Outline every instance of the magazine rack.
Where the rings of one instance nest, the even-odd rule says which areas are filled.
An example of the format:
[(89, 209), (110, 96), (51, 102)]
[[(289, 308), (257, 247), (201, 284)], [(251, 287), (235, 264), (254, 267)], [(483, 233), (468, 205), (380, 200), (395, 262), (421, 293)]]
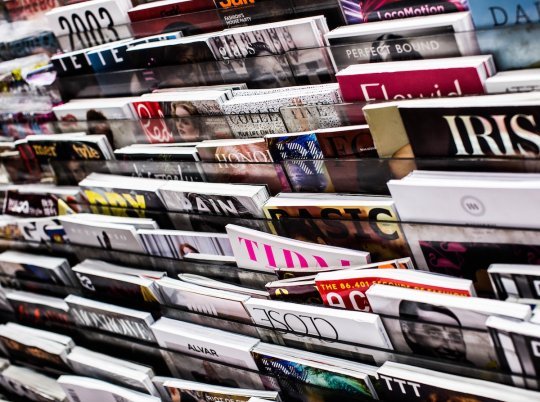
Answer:
[[(246, 82), (250, 88), (270, 88), (306, 84), (317, 84), (335, 82), (335, 73), (348, 65), (382, 61), (389, 61), (406, 59), (456, 57), (467, 55), (489, 54), (493, 55), (497, 70), (502, 71), (534, 67), (539, 62), (538, 55), (540, 46), (534, 39), (540, 32), (539, 25), (519, 25), (511, 27), (500, 27), (493, 29), (411, 38), (387, 39), (382, 45), (380, 41), (314, 48), (292, 50), (280, 55), (251, 57), (247, 59), (240, 59), (181, 64), (167, 67), (151, 67), (139, 69), (107, 72), (96, 74), (59, 77), (58, 83), (65, 101), (75, 98), (109, 96), (123, 96), (136, 95), (159, 88), (195, 86)], [(270, 80), (266, 77), (262, 81), (255, 67), (259, 64), (279, 66), (280, 76)], [(511, 41), (499, 41), (501, 37), (515, 38), (514, 43), (523, 43), (526, 47), (517, 55), (508, 51), (508, 45)], [(466, 51), (458, 48), (455, 42), (468, 45)], [(410, 43), (415, 43), (415, 48), (406, 45)], [(428, 51), (417, 52), (421, 48)], [(404, 47), (410, 51), (405, 53)], [(246, 62), (250, 68), (245, 68)], [(330, 55), (334, 55), (334, 62)]]
[[(162, 306), (163, 316), (225, 330), (234, 328), (235, 332), (258, 338), (264, 342), (277, 344), (346, 359), (374, 366), (388, 360), (463, 376), (512, 385), (526, 384), (535, 389), (536, 379), (512, 372), (505, 368), (479, 369), (469, 363), (464, 363), (432, 357), (377, 348), (360, 344), (319, 337), (263, 327), (257, 325), (195, 313), (170, 307)], [(205, 382), (223, 385), (232, 378), (239, 387), (262, 389), (266, 388), (271, 384), (280, 386), (281, 391), (287, 395), (288, 387), (283, 388), (283, 378), (276, 378), (268, 383), (268, 376), (254, 371), (161, 348), (154, 344), (102, 331), (94, 328), (80, 327), (54, 322), (36, 322), (2, 312), (2, 321), (14, 321), (71, 336), (78, 346), (82, 346), (121, 358), (127, 355), (141, 363), (152, 365), (157, 375), (179, 375), (186, 379), (205, 378)], [(469, 349), (487, 350), (490, 342), (488, 332), (465, 327), (448, 325), (470, 339), (475, 337), (477, 342), (472, 349), (468, 343)], [(407, 320), (381, 316), (386, 327), (390, 325), (400, 325)], [(208, 375), (214, 372), (219, 373), (219, 380)], [(497, 357), (493, 353), (489, 358), (496, 362)], [(55, 372), (58, 368), (52, 368), (51, 373)], [(336, 397), (341, 394), (336, 391)], [(381, 385), (375, 384), (376, 388)]]
[(164, 33), (180, 31), (186, 36), (210, 32), (214, 32), (233, 27), (259, 24), (277, 21), (281, 21), (315, 15), (324, 14), (328, 21), (329, 27), (332, 29), (345, 23), (339, 4), (333, 0), (273, 0), (271, 5), (261, 7), (258, 0), (256, 5), (237, 6), (189, 13), (173, 16), (166, 16), (153, 20), (148, 20), (120, 25), (111, 26), (106, 18), (96, 18), (92, 21), (80, 21), (72, 26), (65, 24), (66, 34), (58, 36), (58, 40), (64, 52), (72, 51), (104, 44), (114, 41), (133, 37), (138, 38)]
[[(324, 397), (328, 401), (335, 397), (347, 402), (360, 401), (367, 402), (374, 400), (364, 395), (347, 393), (276, 377), (253, 370), (224, 363), (184, 354), (180, 352), (164, 349), (157, 346), (95, 329), (55, 325), (44, 329), (71, 336), (77, 345), (115, 357), (123, 359), (128, 355), (133, 362), (153, 367), (154, 375), (181, 378), (189, 380), (224, 386), (251, 389), (279, 391), (283, 401), (296, 401), (309, 402), (310, 395), (316, 394)], [(34, 358), (10, 353), (9, 357), (14, 363), (33, 367), (54, 377), (63, 374), (71, 374), (71, 369), (65, 366), (63, 370), (53, 369), (48, 369), (42, 365), (33, 365), (28, 362), (40, 363)], [(1, 322), (15, 321), (13, 315), (1, 313)], [(31, 323), (23, 322), (24, 325), (35, 326)], [(378, 387), (377, 381), (373, 378), (374, 386)]]
[[(152, 218), (164, 229), (193, 230), (202, 232), (225, 233), (225, 226), (231, 223), (288, 238), (370, 252), (372, 261), (385, 261), (398, 258), (411, 257), (418, 269), (470, 279), (474, 282), (477, 292), (480, 296), (493, 297), (494, 291), (485, 271), (493, 263), (526, 264), (540, 260), (540, 230), (478, 226), (459, 226), (453, 225), (361, 220), (331, 220), (289, 217), (282, 216), (275, 220), (250, 219), (175, 213), (165, 214), (161, 211), (132, 210), (104, 207), (90, 211), (94, 213)], [(73, 265), (87, 258), (100, 259), (124, 265), (167, 272), (173, 278), (179, 273), (193, 273), (263, 290), (265, 284), (278, 278), (273, 272), (254, 271), (215, 264), (193, 262), (76, 245), (55, 244), (50, 237), (46, 242), (34, 243), (12, 240), (1, 240), (0, 245), (4, 248), (15, 248), (64, 255)]]
[[(80, 161), (62, 162), (56, 161), (51, 163), (58, 185), (76, 185), (88, 174), (93, 172), (115, 174), (137, 177), (156, 178), (174, 180), (219, 182), (226, 183), (267, 184), (272, 195), (281, 192), (308, 192), (377, 194), (388, 195), (387, 182), (392, 179), (401, 179), (414, 170), (499, 172), (532, 173), (540, 173), (540, 159), (500, 158), (419, 158), (415, 159), (405, 158), (364, 158), (360, 159), (290, 160), (277, 163), (259, 163), (179, 162), (113, 161)], [(250, 175), (244, 175), (247, 170)]]
[[(179, 273), (186, 273), (200, 275), (252, 288), (263, 289), (265, 284), (277, 279), (276, 274), (248, 270), (224, 265), (207, 263), (197, 263), (166, 258), (113, 250), (105, 250), (98, 248), (68, 244), (36, 243), (8, 240), (0, 240), (0, 246), (2, 250), (7, 249), (36, 253), (49, 253), (67, 258), (72, 266), (86, 259), (98, 259), (127, 266), (162, 272), (167, 272), (168, 276), (175, 278)], [(24, 289), (30, 286), (57, 295), (68, 289), (60, 286), (53, 286), (30, 281), (23, 282), (16, 278), (10, 278), (5, 282), (13, 287)], [(77, 294), (81, 294), (81, 289), (73, 289)]]
[[(279, 111), (270, 113), (258, 113), (206, 116), (194, 115), (180, 118), (103, 120), (87, 121), (73, 121), (68, 118), (62, 121), (41, 121), (30, 116), (26, 121), (21, 122), (14, 118), (6, 118), (0, 122), (1, 136), (17, 139), (24, 138), (29, 135), (81, 132), (82, 131), (93, 134), (111, 134), (111, 145), (118, 148), (134, 144), (180, 143), (216, 139), (245, 138), (260, 137), (266, 134), (304, 131), (367, 124), (362, 110), (364, 103), (344, 103), (323, 105), (282, 107)], [(6, 102), (12, 105), (13, 101), (9, 98)], [(264, 128), (256, 126), (265, 122)], [(49, 101), (48, 110), (53, 109)], [(49, 116), (49, 120), (55, 117)]]

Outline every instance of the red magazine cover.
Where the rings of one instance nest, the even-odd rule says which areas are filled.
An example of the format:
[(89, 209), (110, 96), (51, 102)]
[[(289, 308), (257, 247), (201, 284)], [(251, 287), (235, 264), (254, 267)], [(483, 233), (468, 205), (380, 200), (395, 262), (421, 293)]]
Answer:
[(325, 305), (350, 310), (354, 310), (366, 312), (371, 312), (372, 310), (366, 295), (367, 290), (374, 284), (380, 284), (408, 288), (430, 292), (469, 297), (476, 295), (471, 281), (457, 278), (443, 276), (422, 271), (406, 270), (407, 267), (393, 261), (389, 264), (383, 264), (373, 269), (346, 270), (345, 274), (333, 272), (319, 274), (316, 278), (316, 285)]
[(136, 38), (155, 35), (170, 32), (181, 31), (185, 36), (218, 31), (224, 29), (223, 23), (219, 15), (217, 10), (208, 10), (162, 18), (152, 19), (153, 20), (134, 22), (131, 26), (133, 34)]
[(9, 0), (4, 2), (4, 6), (8, 14), (10, 22), (24, 20), (29, 20), (43, 16), (46, 12), (55, 8), (63, 4), (57, 0)]
[(142, 128), (149, 143), (169, 143), (174, 142), (174, 137), (172, 133), (169, 129), (164, 119), (164, 115), (158, 103), (156, 102), (133, 102), (131, 105), (134, 112), (139, 119), (141, 123)]
[(433, 0), (429, 1), (421, 0), (362, 0), (358, 1), (361, 13), (357, 16), (365, 22), (379, 21), (383, 20), (405, 18), (428, 15), (439, 14), (451, 12), (464, 11), (468, 9), (466, 1), (462, 0)]
[(430, 70), (400, 71), (347, 75), (337, 75), (344, 102), (360, 102), (378, 100), (398, 100), (418, 98), (428, 98), (485, 94), (485, 90), (481, 77), (476, 67), (445, 68), (443, 64), (440, 68), (434, 68)]
[(179, 0), (175, 1), (160, 1), (142, 5), (134, 8), (128, 11), (128, 15), (131, 21), (135, 22), (168, 17), (175, 16), (180, 14), (193, 13), (206, 10), (212, 10), (216, 8), (213, 0)]

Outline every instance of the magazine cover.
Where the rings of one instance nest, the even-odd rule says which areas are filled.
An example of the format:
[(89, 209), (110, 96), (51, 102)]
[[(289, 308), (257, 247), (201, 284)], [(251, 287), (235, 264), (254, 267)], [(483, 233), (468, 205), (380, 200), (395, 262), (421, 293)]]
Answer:
[(132, 102), (131, 107), (136, 117), (140, 120), (140, 124), (149, 144), (160, 143), (170, 143), (175, 141), (174, 136), (164, 119), (165, 116), (158, 102), (149, 102), (141, 101), (139, 102)]
[(34, 1), (14, 0), (4, 1), (4, 7), (8, 14), (9, 21), (11, 22), (25, 20), (32, 20), (38, 18), (43, 17), (46, 12), (60, 6), (62, 2), (57, 0), (50, 0), (38, 2)]
[(254, 323), (259, 326), (289, 333), (295, 333), (306, 337), (306, 342), (310, 343), (312, 338), (336, 343), (337, 349), (342, 342), (393, 350), (392, 344), (387, 334), (380, 317), (376, 315), (358, 311), (331, 310), (323, 306), (311, 306), (296, 304), (273, 300), (265, 300), (252, 298), (243, 303), (245, 307), (251, 316)]
[(516, 386), (538, 390), (540, 385), (538, 381), (538, 374), (540, 370), (540, 357), (538, 351), (540, 344), (540, 337), (537, 332), (538, 328), (537, 324), (506, 319), (498, 317), (490, 317), (486, 322), (493, 340), (497, 348), (502, 367), (509, 372), (515, 374), (512, 377)]
[(198, 357), (180, 354), (162, 349), (162, 355), (172, 375), (176, 378), (228, 387), (257, 389), (260, 390), (279, 390), (271, 386), (273, 379), (262, 374), (223, 364), (213, 361)]
[(446, 401), (491, 402), (517, 402), (537, 399), (537, 393), (506, 385), (495, 382), (480, 380), (459, 375), (453, 375), (427, 369), (387, 361), (378, 371), (379, 376), (382, 380), (381, 394), (383, 400), (397, 400), (405, 402)]
[(514, 25), (537, 23), (539, 18), (537, 4), (534, 0), (521, 0), (517, 2), (510, 2), (503, 0), (477, 0), (475, 1), (469, 1), (469, 8), (473, 17), (475, 25), (478, 30), (486, 30), (490, 28), (495, 28), (506, 27)]
[(364, 268), (360, 267), (349, 272), (331, 272), (317, 275), (316, 280), (317, 288), (327, 306), (351, 310), (370, 312), (372, 309), (366, 297), (367, 289), (376, 284), (380, 284), (415, 289), (442, 294), (456, 295), (466, 297), (474, 297), (476, 293), (470, 280), (461, 279), (419, 271), (408, 271), (406, 265), (398, 261), (390, 261), (377, 266)]
[(267, 218), (273, 220), (279, 220), (282, 218), (293, 218), (316, 219), (332, 221), (334, 220), (373, 221), (382, 221), (397, 222), (398, 218), (394, 203), (389, 197), (379, 196), (371, 196), (339, 194), (326, 194), (302, 193), (297, 195), (292, 194), (278, 194), (278, 196), (270, 198), (265, 204), (263, 209)]
[(7, 295), (7, 299), (11, 305), (15, 313), (17, 318), (20, 322), (35, 326), (43, 326), (44, 324), (61, 325), (73, 325), (73, 321), (69, 313), (69, 308), (64, 299), (50, 296), (39, 295), (32, 292), (20, 291), (12, 291)]
[(478, 47), (475, 36), (469, 32), (475, 29), (470, 14), (465, 12), (448, 15), (421, 17), (390, 22), (382, 22), (371, 24), (342, 27), (330, 32), (327, 36), (331, 46), (331, 53), (336, 71), (343, 69), (354, 63), (373, 63), (386, 61), (432, 59), (450, 57), (468, 56), (478, 54)]
[(287, 160), (282, 163), (289, 179), (292, 187), (295, 192), (321, 192), (330, 193), (334, 192), (334, 187), (326, 167), (325, 161), (321, 160)]
[[(321, 69), (327, 69), (328, 64), (318, 48), (324, 45), (319, 23), (320, 17), (311, 17), (304, 19), (294, 20), (265, 25), (263, 29), (244, 28), (237, 28), (210, 39), (210, 44), (217, 60), (232, 60), (231, 67), (232, 72), (238, 74), (237, 71), (244, 72), (249, 79), (247, 81), (257, 83), (259, 87), (264, 88), (280, 87), (294, 85), (292, 70), (298, 76), (312, 74)], [(291, 52), (291, 57), (283, 56), (287, 52)]]
[(274, 161), (279, 162), (289, 159), (300, 160), (304, 159), (307, 160), (322, 159), (324, 158), (316, 133), (297, 133), (288, 135), (278, 134), (270, 134), (265, 136), (266, 143)]
[(294, 14), (293, 2), (289, 0), (273, 0), (270, 7), (268, 0), (216, 0), (215, 4), (225, 27), (230, 28), (241, 26), (260, 24), (266, 22), (280, 21)]
[[(540, 64), (540, 59), (536, 50), (536, 42), (534, 39), (540, 32), (540, 26), (537, 24), (522, 24), (495, 29), (479, 30), (476, 33), (480, 50), (482, 54), (492, 54), (498, 70), (501, 71), (530, 68), (537, 68)], [(537, 21), (538, 17), (534, 20)], [(515, 45), (519, 43), (519, 46)]]
[(505, 300), (509, 298), (526, 299), (540, 299), (540, 270), (538, 265), (512, 264), (491, 264), (488, 270), (488, 273), (497, 297), (501, 300)]
[(170, 162), (135, 161), (118, 161), (113, 164), (116, 173), (132, 177), (165, 180), (173, 180), (201, 182), (206, 181), (206, 177), (199, 163), (194, 163), (178, 161)]
[(540, 238), (537, 232), (530, 230), (519, 230), (495, 228), (446, 226), (434, 225), (402, 224), (402, 228), (415, 261), (418, 268), (430, 271), (473, 280), (476, 289), (479, 295), (493, 296), (494, 292), (490, 282), (487, 270), (490, 265), (496, 263), (528, 264), (540, 262)]
[(340, 110), (342, 106), (334, 105), (300, 105), (296, 106), (280, 107), (280, 114), (287, 128), (287, 132), (298, 132), (339, 127), (346, 125), (349, 123), (345, 117), (341, 115)]
[(151, 314), (137, 310), (129, 309), (106, 303), (99, 302), (73, 295), (69, 295), (65, 300), (69, 306), (69, 314), (78, 326), (94, 328), (124, 336), (134, 338), (148, 342), (156, 342), (150, 326), (154, 321)]
[(100, 248), (106, 250), (110, 250), (129, 251), (137, 253), (144, 253), (145, 249), (141, 240), (138, 235), (134, 226), (121, 224), (86, 221), (77, 218), (71, 219), (71, 217), (61, 217), (60, 219), (70, 243)]
[(229, 240), (225, 234), (181, 231), (169, 230), (139, 230), (138, 234), (144, 244), (147, 253), (151, 255), (177, 259), (179, 260), (184, 259), (187, 255), (192, 254), (226, 255), (231, 256), (233, 254)]
[(449, 12), (464, 11), (468, 9), (467, 0), (439, 0), (427, 2), (420, 0), (340, 0), (342, 9), (348, 24), (352, 24), (393, 19), (445, 13)]
[[(360, 397), (373, 397), (373, 393), (368, 379), (357, 378), (348, 375), (319, 368), (316, 364), (312, 366), (308, 364), (265, 354), (255, 352), (252, 352), (261, 372), (274, 376), (277, 380), (281, 387), (285, 388), (285, 392), (290, 392), (290, 386), (294, 383), (308, 384), (315, 388), (303, 396), (307, 399), (315, 394), (319, 397), (324, 394), (322, 402), (330, 402), (333, 400), (326, 398), (339, 396), (339, 401), (348, 401), (348, 398), (354, 399)], [(324, 393), (325, 389), (335, 391), (332, 393)], [(346, 399), (341, 398), (341, 392)]]
[(525, 320), (530, 313), (529, 306), (512, 304), (486, 299), (476, 299), (476, 303), (471, 303), (470, 299), (459, 296), (447, 295), (376, 284), (367, 291), (367, 298), (374, 312), (383, 316), (384, 325), (396, 350), (405, 353), (412, 353), (439, 359), (448, 360), (468, 367), (487, 368), (500, 367), (495, 347), (486, 329), (486, 320), (492, 314), (520, 317)]
[(366, 124), (362, 126), (354, 126), (342, 128), (334, 128), (318, 130), (316, 133), (318, 141), (325, 159), (340, 158), (353, 158), (376, 157), (377, 153), (369, 128)]
[(264, 139), (239, 139), (235, 140), (206, 140), (196, 146), (201, 160), (210, 162), (251, 163), (267, 163), (273, 161), (270, 153)]
[(323, 245), (281, 237), (228, 223), (226, 228), (237, 263), (239, 267), (272, 272), (279, 268), (288, 268), (297, 267), (301, 268), (316, 267), (324, 268), (331, 267), (347, 267), (352, 265), (369, 263), (370, 259), (369, 253), (363, 251), (351, 250)]
[[(166, 183), (166, 181), (145, 179), (145, 178), (140, 179), (141, 189), (136, 189), (138, 178), (125, 177), (125, 179), (122, 183), (122, 176), (91, 174), (79, 183), (90, 205), (115, 207), (145, 210), (147, 209), (151, 210), (164, 211), (165, 207), (160, 196), (157, 192), (157, 188)], [(117, 178), (119, 187), (114, 188), (113, 180), (108, 180), (107, 177)], [(147, 185), (154, 190), (144, 190)]]
[(266, 288), (269, 293), (272, 300), (275, 300), (287, 302), (314, 305), (324, 305), (323, 301), (316, 287), (314, 279), (311, 275), (311, 277), (306, 277), (305, 280), (298, 280), (286, 279), (267, 283)]

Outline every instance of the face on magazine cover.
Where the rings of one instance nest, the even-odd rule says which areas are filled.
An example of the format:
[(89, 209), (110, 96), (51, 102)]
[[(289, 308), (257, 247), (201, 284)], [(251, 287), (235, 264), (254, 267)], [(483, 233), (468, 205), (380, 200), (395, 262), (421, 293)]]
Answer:
[(171, 105), (171, 115), (176, 118), (175, 121), (175, 125), (177, 132), (182, 139), (188, 141), (198, 140), (200, 137), (200, 133), (199, 122), (197, 118), (188, 118), (190, 116), (199, 114), (198, 113), (195, 107), (189, 102), (176, 102)]
[(195, 247), (187, 243), (183, 243), (178, 246), (179, 247), (179, 251), (182, 257), (183, 257), (188, 254), (194, 254), (192, 253), (198, 254), (199, 252)]
[(406, 341), (412, 352), (432, 357), (446, 359), (456, 361), (462, 363), (469, 364), (466, 358), (466, 347), (460, 322), (453, 312), (446, 308), (423, 303), (412, 302), (404, 299), (400, 304), (399, 309), (400, 322), (401, 330)]
[(249, 45), (254, 49), (255, 52), (253, 56), (245, 59), (245, 66), (249, 76), (249, 81), (255, 84), (260, 88), (273, 88), (293, 85), (290, 76), (291, 74), (283, 66), (287, 63), (282, 56), (274, 56), (265, 43), (261, 42), (256, 42)]
[(391, 34), (385, 34), (380, 36), (372, 43), (371, 47), (378, 50), (370, 55), (370, 63), (379, 62), (384, 62), (402, 60), (417, 60), (423, 58), (421, 54), (413, 49), (411, 52), (398, 51), (398, 49), (405, 49), (412, 48), (409, 41), (401, 35)]
[(82, 162), (78, 161), (66, 161), (64, 164), (64, 169), (67, 174), (69, 178), (69, 182), (78, 183), (85, 179), (88, 174), (85, 169)]

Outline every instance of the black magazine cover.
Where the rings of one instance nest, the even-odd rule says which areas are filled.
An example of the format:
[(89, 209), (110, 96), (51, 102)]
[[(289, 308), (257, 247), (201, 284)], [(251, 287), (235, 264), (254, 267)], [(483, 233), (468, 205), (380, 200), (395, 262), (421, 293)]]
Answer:
[[(442, 107), (438, 108), (399, 108), (400, 114), (415, 156), (422, 157), (537, 157), (540, 153), (540, 138), (537, 133), (535, 121), (540, 120), (540, 109), (535, 106), (498, 106), (455, 108)], [(482, 139), (483, 134), (489, 135), (486, 140)]]

